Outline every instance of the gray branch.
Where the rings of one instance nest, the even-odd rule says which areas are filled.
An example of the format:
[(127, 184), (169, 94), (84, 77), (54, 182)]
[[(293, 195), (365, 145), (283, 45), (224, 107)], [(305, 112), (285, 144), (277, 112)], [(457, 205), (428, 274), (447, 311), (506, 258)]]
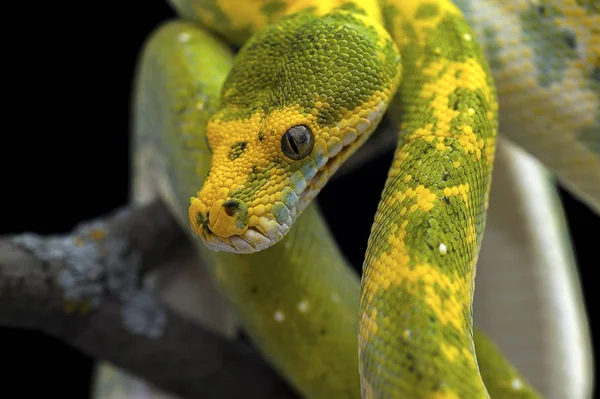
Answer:
[(90, 222), (84, 222), (67, 235), (42, 237), (32, 234), (0, 237), (0, 325), (39, 330), (60, 339), (97, 359), (110, 362), (166, 391), (188, 398), (294, 398), (298, 397), (252, 348), (241, 342), (229, 340), (206, 329), (174, 312), (160, 302), (142, 278), (144, 273), (160, 265), (166, 256), (190, 243), (160, 202), (130, 210), (126, 209)]
[[(137, 208), (126, 208), (96, 220), (81, 223), (70, 234), (44, 237), (30, 233), (0, 237), (0, 325), (38, 330), (58, 338), (99, 360), (110, 362), (166, 391), (188, 398), (297, 398), (287, 384), (269, 367), (255, 350), (242, 343), (229, 340), (186, 318), (161, 302), (143, 277), (153, 270), (168, 271), (168, 261), (185, 252), (188, 260), (193, 258), (193, 247), (161, 202), (156, 202)], [(364, 146), (334, 175), (334, 179), (344, 175), (395, 145), (395, 135), (391, 134), (391, 123), (384, 118), (381, 127)]]

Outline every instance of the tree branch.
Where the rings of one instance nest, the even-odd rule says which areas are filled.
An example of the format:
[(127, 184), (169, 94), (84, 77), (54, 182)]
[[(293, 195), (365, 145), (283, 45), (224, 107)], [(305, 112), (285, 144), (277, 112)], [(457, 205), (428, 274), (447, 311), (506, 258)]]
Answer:
[(253, 349), (240, 342), (231, 341), (195, 324), (162, 304), (141, 277), (144, 272), (159, 266), (167, 256), (188, 243), (186, 237), (161, 203), (157, 202), (131, 210), (120, 210), (104, 218), (82, 223), (68, 235), (43, 237), (32, 234), (0, 237), (0, 324), (43, 331), (66, 342), (98, 359), (106, 360), (163, 389), (181, 396), (193, 398), (298, 398), (293, 392)]

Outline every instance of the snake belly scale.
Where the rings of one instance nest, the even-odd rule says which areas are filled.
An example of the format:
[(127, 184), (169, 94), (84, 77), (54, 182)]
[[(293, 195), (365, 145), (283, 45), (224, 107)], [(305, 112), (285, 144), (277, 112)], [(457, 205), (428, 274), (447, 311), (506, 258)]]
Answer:
[[(246, 331), (265, 356), (305, 398), (535, 398), (539, 396), (481, 333), (472, 329), (472, 301), (477, 258), (484, 230), (498, 122), (497, 86), (479, 39), (476, 19), (467, 20), (451, 1), (297, 1), (171, 0), (181, 18), (160, 27), (148, 41), (138, 67), (134, 106), (135, 174), (151, 173), (157, 189), (183, 227), (190, 229), (199, 254), (239, 316)], [(374, 131), (386, 111), (396, 126), (397, 148), (375, 217), (365, 259), (362, 282), (347, 266), (312, 200), (330, 177)], [(586, 126), (596, 144), (597, 125)], [(600, 199), (582, 186), (588, 198)], [(228, 45), (241, 46), (235, 56)]]

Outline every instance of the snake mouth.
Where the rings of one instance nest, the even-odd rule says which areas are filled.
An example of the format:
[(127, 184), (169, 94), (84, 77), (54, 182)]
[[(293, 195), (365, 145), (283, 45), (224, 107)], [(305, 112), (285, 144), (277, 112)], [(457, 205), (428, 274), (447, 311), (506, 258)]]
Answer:
[(243, 254), (247, 254), (260, 251), (269, 247), (281, 240), (289, 230), (293, 220), (290, 212), (290, 217), (283, 223), (278, 222), (273, 215), (265, 215), (260, 217), (257, 225), (248, 228), (242, 233), (225, 237), (214, 232), (214, 227), (209, 223), (205, 223), (197, 229), (197, 233), (201, 238), (209, 249), (215, 251), (222, 251)]

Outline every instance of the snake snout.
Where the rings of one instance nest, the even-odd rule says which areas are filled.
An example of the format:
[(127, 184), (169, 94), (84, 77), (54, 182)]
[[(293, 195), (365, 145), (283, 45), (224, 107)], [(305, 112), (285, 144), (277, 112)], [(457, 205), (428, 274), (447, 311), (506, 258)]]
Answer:
[(248, 228), (248, 208), (244, 203), (236, 199), (221, 200), (214, 201), (209, 214), (209, 227), (212, 232), (218, 236), (225, 238), (237, 235), (241, 235), (245, 233)]
[(281, 239), (285, 232), (276, 217), (270, 214), (257, 215), (249, 210), (250, 205), (236, 198), (220, 199), (208, 205), (196, 197), (190, 204), (189, 212), (192, 229), (205, 243), (211, 250), (239, 253), (251, 253), (265, 249)]

